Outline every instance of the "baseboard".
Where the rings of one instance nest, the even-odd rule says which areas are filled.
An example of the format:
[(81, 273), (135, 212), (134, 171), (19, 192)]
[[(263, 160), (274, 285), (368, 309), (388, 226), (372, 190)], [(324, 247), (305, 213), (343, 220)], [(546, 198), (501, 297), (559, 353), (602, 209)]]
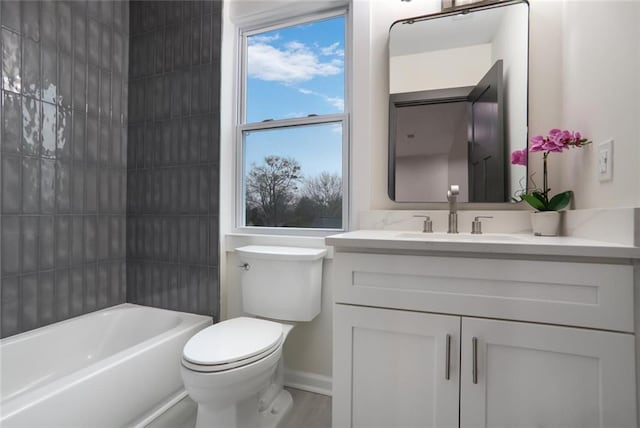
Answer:
[(332, 396), (332, 378), (330, 377), (307, 372), (285, 369), (284, 374), (284, 384), (289, 387), (302, 390), (329, 396)]

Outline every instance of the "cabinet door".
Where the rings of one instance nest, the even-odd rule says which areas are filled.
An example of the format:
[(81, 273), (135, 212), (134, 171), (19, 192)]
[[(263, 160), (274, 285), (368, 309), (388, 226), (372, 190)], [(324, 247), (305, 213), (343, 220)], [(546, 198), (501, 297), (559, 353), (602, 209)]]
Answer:
[(457, 427), (459, 419), (459, 343), (460, 317), (344, 305), (337, 304), (334, 309), (333, 412), (333, 428), (354, 427), (406, 428), (415, 427)]
[[(636, 427), (635, 394), (634, 337), (627, 334), (512, 322), (462, 318), (461, 427), (554, 427), (596, 427), (609, 428)], [(474, 383), (474, 338), (475, 338), (477, 377)]]

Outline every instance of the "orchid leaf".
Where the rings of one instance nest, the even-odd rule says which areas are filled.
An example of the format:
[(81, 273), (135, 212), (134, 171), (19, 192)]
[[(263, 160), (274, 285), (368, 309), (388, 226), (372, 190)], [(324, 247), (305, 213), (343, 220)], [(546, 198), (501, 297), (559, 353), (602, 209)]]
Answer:
[(568, 205), (571, 201), (573, 194), (574, 193), (570, 190), (558, 194), (553, 197), (549, 202), (548, 208), (553, 211), (558, 211), (562, 209)]
[(522, 199), (527, 202), (530, 206), (539, 211), (546, 211), (546, 204), (533, 194), (524, 194), (523, 196), (522, 194)]
[(546, 206), (547, 204), (547, 200), (545, 194), (542, 192), (535, 191), (531, 194)]

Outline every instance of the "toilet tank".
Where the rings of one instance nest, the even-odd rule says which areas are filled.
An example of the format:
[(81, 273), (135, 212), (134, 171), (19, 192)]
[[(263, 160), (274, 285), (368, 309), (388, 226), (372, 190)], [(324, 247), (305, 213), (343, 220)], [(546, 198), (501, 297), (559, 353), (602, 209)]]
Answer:
[(322, 264), (326, 249), (272, 246), (258, 246), (253, 245), (236, 248), (242, 265), (241, 278), (243, 309), (247, 313), (268, 318), (291, 321), (310, 321), (317, 316), (321, 307)]

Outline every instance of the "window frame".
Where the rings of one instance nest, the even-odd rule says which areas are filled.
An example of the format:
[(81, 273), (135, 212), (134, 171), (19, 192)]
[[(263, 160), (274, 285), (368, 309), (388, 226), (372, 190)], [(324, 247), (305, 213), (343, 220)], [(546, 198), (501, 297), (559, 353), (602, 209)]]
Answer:
[[(272, 23), (239, 30), (238, 47), (239, 68), (237, 73), (238, 85), (238, 100), (235, 124), (235, 157), (236, 161), (235, 188), (235, 230), (240, 233), (281, 235), (324, 236), (348, 230), (350, 199), (349, 195), (350, 135), (349, 119), (350, 95), (349, 85), (350, 69), (348, 58), (350, 58), (349, 27), (349, 8), (342, 7), (322, 12), (313, 13)], [(342, 228), (318, 228), (255, 226), (246, 225), (246, 208), (245, 193), (246, 189), (244, 165), (245, 163), (243, 134), (248, 131), (255, 131), (281, 129), (309, 125), (340, 123), (342, 127)], [(250, 36), (279, 29), (332, 18), (344, 16), (344, 108), (342, 113), (322, 114), (290, 119), (275, 119), (266, 121), (246, 123), (247, 66), (248, 40)]]

